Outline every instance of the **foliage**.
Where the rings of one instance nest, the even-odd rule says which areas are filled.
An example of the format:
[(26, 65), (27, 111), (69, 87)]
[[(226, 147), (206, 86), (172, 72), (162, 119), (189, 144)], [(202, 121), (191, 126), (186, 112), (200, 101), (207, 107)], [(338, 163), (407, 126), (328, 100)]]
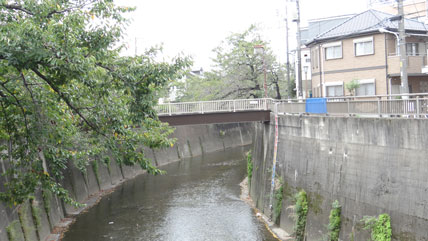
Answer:
[[(206, 72), (202, 75), (189, 74), (184, 82), (177, 81), (176, 85), (180, 102), (181, 101), (209, 100), (249, 98), (264, 98), (264, 65), (266, 68), (266, 75), (268, 94), (269, 97), (279, 99), (287, 95), (286, 92), (288, 88), (284, 78), (286, 71), (286, 65), (279, 64), (268, 43), (262, 40), (256, 26), (251, 26), (242, 33), (234, 33), (229, 36), (217, 47), (213, 51), (216, 57), (214, 60), (215, 64), (214, 69)], [(264, 45), (264, 53), (255, 53), (254, 48), (257, 45)]]
[[(153, 107), (156, 103), (155, 93), (171, 80), (181, 78), (184, 69), (190, 64), (187, 58), (176, 58), (171, 63), (155, 61), (158, 49), (149, 49), (143, 56), (127, 57), (119, 54), (122, 47), (119, 43), (125, 26), (128, 21), (121, 15), (134, 9), (117, 6), (110, 0), (86, 0), (66, 1), (60, 0), (30, 1), (20, 0), (12, 1), (0, 0), (0, 138), (4, 143), (0, 148), (0, 159), (9, 160), (11, 167), (7, 171), (8, 181), (0, 193), (0, 200), (11, 205), (17, 205), (24, 202), (39, 187), (48, 190), (70, 204), (77, 204), (60, 184), (68, 163), (76, 163), (80, 169), (85, 169), (89, 160), (109, 155), (121, 164), (130, 165), (138, 164), (152, 174), (162, 173), (145, 156), (140, 145), (156, 148), (171, 146), (175, 140), (167, 138), (174, 130), (159, 121)], [(138, 131), (134, 131), (134, 127), (138, 127)]]
[(337, 241), (339, 240), (339, 236), (341, 224), (341, 207), (338, 201), (336, 199), (332, 204), (332, 208), (330, 212), (329, 218), (328, 231), (329, 241)]
[(17, 241), (18, 239), (18, 237), (16, 229), (19, 228), (20, 225), (18, 220), (15, 220), (9, 224), (6, 228), (6, 230), (9, 241)]
[(29, 224), (27, 216), (28, 204), (26, 203), (22, 203), (18, 209), (18, 213), (19, 221), (20, 221), (24, 237), (26, 240), (29, 239), (30, 235), (31, 229), (29, 226)]
[(379, 217), (365, 216), (362, 220), (364, 223), (364, 229), (369, 230), (371, 230), (371, 239), (374, 241), (391, 241), (392, 237), (392, 230), (390, 221), (390, 217), (388, 214), (384, 213), (384, 214), (379, 215)]
[(275, 191), (275, 201), (274, 210), (274, 215), (273, 219), (275, 223), (279, 224), (279, 218), (281, 215), (282, 205), (283, 201), (283, 197), (284, 187), (282, 181), (279, 183), (281, 184), (279, 188)]
[(251, 182), (253, 169), (252, 154), (251, 150), (247, 152), (247, 171), (248, 181), (248, 185), (251, 186)]
[(347, 83), (345, 83), (345, 87), (352, 96), (353, 96), (357, 93), (355, 93), (356, 89), (357, 89), (361, 86), (360, 85), (357, 80), (353, 80)]
[(95, 175), (98, 187), (101, 187), (100, 179), (99, 174), (99, 167), (98, 160), (96, 159), (91, 162), (91, 163), (93, 170), (93, 171)]
[(31, 208), (31, 212), (33, 220), (37, 230), (41, 230), (41, 222), (40, 209), (37, 205), (37, 202), (35, 198), (34, 197), (30, 197)]
[(296, 219), (295, 231), (296, 239), (298, 241), (304, 241), (306, 222), (307, 215), (308, 209), (308, 204), (306, 191), (302, 190), (297, 193), (295, 197), (296, 201), (295, 207)]

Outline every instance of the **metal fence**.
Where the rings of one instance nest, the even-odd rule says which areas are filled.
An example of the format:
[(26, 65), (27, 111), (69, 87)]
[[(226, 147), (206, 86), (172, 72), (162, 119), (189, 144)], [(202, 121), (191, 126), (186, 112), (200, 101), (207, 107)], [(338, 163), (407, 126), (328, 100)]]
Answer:
[(227, 100), (211, 101), (191, 102), (171, 103), (161, 104), (155, 107), (155, 111), (156, 110), (160, 116), (165, 115), (171, 115), (190, 114), (201, 113), (199, 114), (207, 113), (230, 112), (244, 111), (259, 110), (271, 110), (272, 108), (273, 99), (238, 99), (236, 100)]
[[(396, 95), (385, 95), (357, 97), (338, 97), (326, 98), (326, 107), (328, 115), (349, 115), (372, 116), (382, 116), (386, 117), (395, 116), (401, 116), (419, 118), (428, 118), (428, 93), (422, 93), (420, 94)], [(160, 116), (167, 115), (177, 115), (184, 114), (230, 112), (257, 110), (270, 110), (285, 114), (314, 114), (306, 111), (306, 101), (303, 99), (278, 100), (270, 99), (240, 99), (236, 100), (229, 100), (209, 101), (193, 102), (171, 103), (161, 104), (155, 107), (156, 110)]]

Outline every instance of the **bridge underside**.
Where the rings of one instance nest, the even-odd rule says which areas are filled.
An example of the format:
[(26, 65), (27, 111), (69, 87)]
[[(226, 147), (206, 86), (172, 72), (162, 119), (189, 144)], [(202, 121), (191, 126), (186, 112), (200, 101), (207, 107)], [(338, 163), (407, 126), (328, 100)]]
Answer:
[(270, 110), (262, 111), (258, 110), (256, 111), (249, 111), (231, 112), (209, 113), (203, 113), (187, 114), (167, 116), (159, 116), (159, 119), (163, 122), (167, 122), (170, 126), (188, 125), (205, 124), (228, 123), (253, 122), (270, 122)]

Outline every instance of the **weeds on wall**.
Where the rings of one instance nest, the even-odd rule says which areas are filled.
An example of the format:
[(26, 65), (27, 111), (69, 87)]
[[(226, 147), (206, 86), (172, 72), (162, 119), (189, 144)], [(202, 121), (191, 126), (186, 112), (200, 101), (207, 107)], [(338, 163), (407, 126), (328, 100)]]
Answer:
[(16, 227), (20, 225), (18, 220), (16, 220), (12, 222), (6, 227), (6, 230), (9, 241), (17, 241), (18, 239), (18, 235), (16, 229)]
[(91, 163), (93, 170), (94, 173), (96, 178), (97, 183), (99, 188), (101, 189), (100, 181), (99, 172), (99, 167), (98, 162), (96, 159), (91, 162)]
[(280, 180), (280, 186), (275, 192), (275, 197), (274, 216), (274, 222), (277, 224), (279, 224), (279, 218), (281, 215), (282, 206), (283, 200), (283, 190), (284, 192), (283, 182), (284, 181)]
[(248, 151), (246, 155), (247, 159), (247, 171), (248, 181), (248, 185), (251, 186), (251, 181), (253, 169), (252, 154), (251, 150), (249, 151)]
[(107, 167), (107, 169), (110, 176), (111, 174), (111, 161), (109, 157), (105, 157), (104, 159), (104, 163)]
[(391, 241), (392, 237), (392, 231), (390, 217), (388, 214), (384, 213), (385, 214), (382, 214), (377, 217), (369, 216), (365, 216), (361, 221), (365, 222), (364, 223), (364, 229), (367, 230), (371, 230), (371, 239), (374, 241)]
[(19, 208), (18, 211), (19, 222), (20, 221), (23, 232), (23, 233), (25, 240), (29, 240), (30, 239), (30, 235), (31, 229), (29, 225), (29, 221), (27, 217), (27, 213), (28, 207), (27, 203), (23, 203)]
[(341, 224), (341, 207), (338, 201), (336, 199), (332, 204), (332, 209), (331, 209), (329, 217), (328, 232), (329, 241), (338, 241), (339, 239), (340, 230)]
[(301, 191), (297, 193), (295, 197), (296, 201), (295, 208), (294, 206), (295, 212), (295, 221), (296, 219), (295, 229), (296, 241), (304, 241), (306, 223), (308, 208), (307, 193), (303, 190), (301, 190)]
[(38, 207), (36, 199), (34, 197), (30, 197), (31, 209), (31, 214), (35, 225), (37, 230), (41, 230), (42, 224), (41, 226), (40, 208)]

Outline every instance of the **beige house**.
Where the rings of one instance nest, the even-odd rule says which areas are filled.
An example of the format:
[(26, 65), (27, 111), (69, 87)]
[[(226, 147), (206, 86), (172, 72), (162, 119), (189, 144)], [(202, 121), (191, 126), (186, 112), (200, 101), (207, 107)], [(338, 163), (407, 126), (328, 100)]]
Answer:
[[(396, 35), (391, 33), (384, 33), (383, 29), (398, 34), (398, 21), (389, 20), (395, 16), (371, 9), (350, 18), (344, 22), (317, 36), (307, 44), (311, 52), (312, 88), (313, 97), (327, 97), (351, 95), (346, 89), (345, 84), (354, 80), (359, 83), (359, 87), (355, 92), (357, 96), (400, 94), (400, 66)], [(428, 40), (427, 27), (421, 22), (405, 19), (407, 49), (409, 89), (411, 93), (417, 93), (428, 92), (428, 76), (423, 70), (427, 63), (427, 44)]]

